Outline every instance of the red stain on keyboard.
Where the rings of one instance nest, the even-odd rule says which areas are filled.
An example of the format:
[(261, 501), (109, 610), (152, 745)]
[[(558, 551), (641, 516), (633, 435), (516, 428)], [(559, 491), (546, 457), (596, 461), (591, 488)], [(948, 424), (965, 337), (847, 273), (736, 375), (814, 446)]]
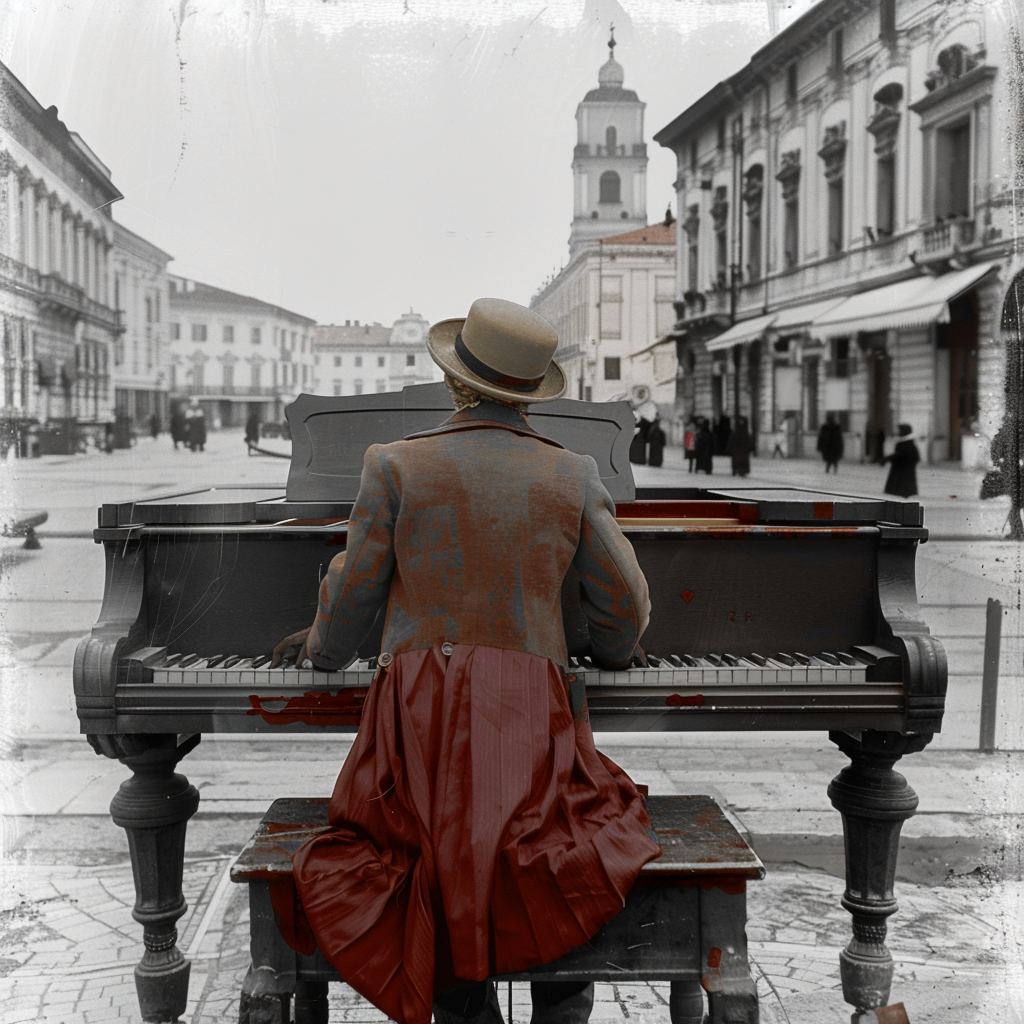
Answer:
[(336, 693), (321, 691), (310, 691), (295, 697), (249, 695), (249, 701), (252, 706), (246, 714), (261, 716), (266, 723), (274, 725), (298, 723), (321, 726), (359, 725), (363, 705), (369, 688), (347, 688)]
[(705, 697), (701, 694), (697, 694), (684, 696), (679, 694), (672, 694), (665, 698), (665, 704), (668, 706), (703, 706), (705, 702)]
[(687, 589), (682, 591), (680, 596), (683, 598), (684, 602), (688, 604), (692, 600), (695, 595), (691, 590)]

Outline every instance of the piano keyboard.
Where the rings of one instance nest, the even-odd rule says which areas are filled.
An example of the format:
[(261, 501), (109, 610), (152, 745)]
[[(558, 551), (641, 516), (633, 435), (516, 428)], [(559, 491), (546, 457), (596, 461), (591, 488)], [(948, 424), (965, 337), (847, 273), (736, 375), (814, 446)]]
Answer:
[[(890, 651), (873, 647), (859, 647), (850, 652), (789, 653), (733, 655), (727, 653), (700, 656), (672, 655), (663, 658), (649, 657), (649, 666), (615, 670), (598, 669), (588, 658), (570, 659), (568, 674), (576, 676), (590, 691), (607, 691), (618, 688), (664, 690), (696, 690), (725, 687), (823, 687), (867, 684), (869, 669), (883, 659), (895, 658)], [(270, 689), (305, 690), (334, 690), (353, 687), (369, 687), (377, 671), (376, 659), (359, 661), (341, 672), (327, 672), (296, 666), (292, 660), (271, 669), (269, 656), (243, 657), (234, 655), (200, 656), (193, 654), (169, 654), (160, 647), (135, 652), (130, 658), (150, 671), (152, 684), (176, 688), (240, 688), (254, 692)]]

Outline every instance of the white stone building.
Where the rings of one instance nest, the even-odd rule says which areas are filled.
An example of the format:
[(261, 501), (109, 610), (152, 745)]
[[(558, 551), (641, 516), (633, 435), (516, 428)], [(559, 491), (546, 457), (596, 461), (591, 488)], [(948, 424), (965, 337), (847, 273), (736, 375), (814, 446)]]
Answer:
[(318, 325), (313, 330), (317, 367), (318, 386), (317, 393), (327, 395), (354, 395), (398, 391), (409, 385), (441, 381), (444, 375), (427, 353), (426, 344), (430, 324), (425, 318), (410, 309), (389, 328), (378, 323), (368, 324), (347, 321), (344, 325)]
[(316, 386), (312, 329), (315, 321), (264, 301), (173, 275), (170, 279), (170, 316), (167, 364), (168, 385), (172, 400), (183, 401), (198, 398), (205, 410), (208, 424), (214, 428), (244, 425), (249, 414), (255, 410), (263, 421), (282, 421), (284, 407), (302, 392), (314, 393)]
[(114, 307), (120, 311), (124, 330), (114, 343), (112, 366), (116, 416), (136, 433), (148, 432), (150, 417), (155, 414), (164, 430), (168, 425), (168, 380), (164, 357), (168, 340), (169, 284), (167, 267), (172, 257), (120, 224), (115, 223), (112, 257)]
[(110, 172), (76, 133), (70, 132), (58, 117), (56, 107), (44, 108), (9, 70), (0, 63), (0, 351), (0, 419), (7, 442), (32, 422), (42, 425), (42, 451), (74, 451), (76, 435), (91, 433), (101, 440), (113, 417), (112, 354), (122, 326), (113, 302), (109, 259), (115, 236), (110, 206), (122, 197), (111, 181)]
[(817, 429), (832, 412), (847, 430), (847, 456), (877, 458), (901, 421), (909, 423), (926, 459), (976, 461), (1003, 418), (1005, 346), (1000, 330), (1000, 312), (1021, 258), (1013, 256), (1015, 193), (1010, 141), (1017, 129), (1010, 4), (927, 0), (822, 0), (755, 54), (747, 66), (713, 88), (654, 137), (676, 153), (679, 219), (677, 289), (681, 413), (749, 415), (761, 450), (814, 455)]

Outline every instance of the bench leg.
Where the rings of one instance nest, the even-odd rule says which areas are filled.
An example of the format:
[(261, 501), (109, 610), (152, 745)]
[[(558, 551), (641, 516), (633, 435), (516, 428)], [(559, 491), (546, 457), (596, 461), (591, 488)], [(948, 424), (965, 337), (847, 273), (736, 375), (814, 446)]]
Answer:
[(240, 997), (239, 1024), (289, 1024), (291, 998), (296, 989), (295, 954), (281, 936), (276, 923), (268, 885), (264, 880), (248, 882), (250, 909), (250, 951), (252, 964), (243, 983)]
[(701, 949), (703, 977), (701, 983), (708, 994), (709, 1024), (758, 1024), (759, 1016), (757, 991), (749, 969), (745, 929), (746, 921), (745, 886), (741, 880), (739, 891), (728, 891), (712, 886), (701, 891)]
[(673, 981), (670, 988), (669, 1009), (671, 1024), (701, 1024), (704, 1020), (704, 995), (699, 981)]
[(295, 1024), (329, 1024), (328, 983), (317, 979), (301, 979), (297, 982), (295, 996), (295, 1013), (294, 1020)]
[(931, 738), (931, 734), (910, 735), (865, 731), (859, 740), (843, 732), (830, 732), (830, 738), (852, 760), (829, 785), (828, 796), (843, 818), (847, 886), (841, 904), (852, 916), (853, 939), (839, 957), (844, 999), (861, 1013), (888, 1004), (894, 968), (892, 958), (885, 944), (888, 917), (897, 910), (894, 888), (901, 824), (914, 814), (919, 800), (903, 776), (893, 770), (893, 765), (903, 754), (922, 749)]
[(199, 793), (184, 776), (174, 772), (177, 763), (196, 743), (173, 746), (173, 736), (165, 746), (154, 746), (140, 755), (120, 758), (132, 772), (132, 777), (121, 784), (110, 805), (113, 822), (127, 831), (137, 899), (131, 916), (143, 926), (144, 954), (134, 973), (142, 1020), (156, 1022), (177, 1020), (186, 1010), (190, 965), (177, 946), (177, 921), (188, 908), (182, 891), (184, 853), (187, 822), (199, 806)]

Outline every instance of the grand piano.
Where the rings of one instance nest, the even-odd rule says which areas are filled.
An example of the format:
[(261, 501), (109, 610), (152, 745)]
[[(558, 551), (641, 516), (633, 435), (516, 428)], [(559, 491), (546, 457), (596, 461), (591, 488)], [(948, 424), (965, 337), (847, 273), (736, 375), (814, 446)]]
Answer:
[[(852, 940), (840, 956), (844, 997), (859, 1010), (886, 1005), (894, 966), (885, 944), (887, 918), (897, 909), (893, 891), (900, 827), (916, 808), (917, 796), (893, 766), (902, 755), (923, 749), (941, 725), (947, 676), (944, 651), (919, 617), (914, 570), (916, 547), (928, 538), (919, 504), (787, 489), (635, 487), (627, 458), (634, 418), (626, 403), (587, 403), (564, 399), (536, 407), (529, 417), (535, 429), (594, 459), (650, 585), (653, 615), (643, 641), (649, 664), (612, 672), (593, 665), (576, 579), (566, 578), (561, 601), (568, 645), (571, 700), (588, 711), (593, 730), (823, 730), (851, 760), (827, 789), (844, 822), (847, 886), (841, 903), (852, 915)], [(177, 947), (176, 923), (186, 908), (181, 889), (186, 823), (198, 807), (199, 793), (175, 767), (208, 733), (354, 732), (376, 668), (382, 625), (379, 620), (348, 671), (327, 674), (288, 662), (270, 669), (268, 652), (277, 640), (313, 621), (319, 580), (345, 540), (366, 447), (438, 425), (452, 412), (443, 384), (411, 387), (396, 393), (336, 399), (303, 395), (287, 409), (294, 450), (286, 488), (228, 487), (102, 505), (94, 537), (105, 549), (106, 579), (100, 618), (75, 655), (74, 688), (81, 729), (97, 752), (120, 760), (133, 771), (110, 805), (114, 821), (127, 830), (145, 949), (135, 973), (142, 1017), (154, 1021), (174, 1020), (185, 1009), (190, 965)]]

